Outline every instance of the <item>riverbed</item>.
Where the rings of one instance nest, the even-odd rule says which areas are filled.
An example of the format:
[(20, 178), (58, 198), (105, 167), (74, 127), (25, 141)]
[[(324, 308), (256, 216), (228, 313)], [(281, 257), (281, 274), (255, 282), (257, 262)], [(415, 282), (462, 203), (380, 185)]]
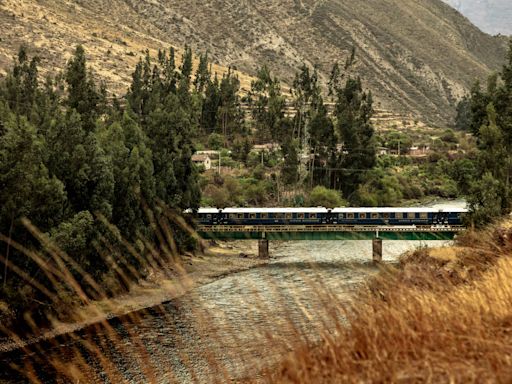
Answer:
[[(52, 358), (58, 371), (71, 372), (79, 364), (83, 382), (94, 383), (122, 382), (135, 383), (155, 382), (159, 383), (224, 382), (248, 377), (257, 378), (263, 370), (272, 368), (278, 360), (300, 340), (318, 341), (322, 332), (329, 332), (336, 321), (343, 321), (341, 314), (332, 312), (333, 307), (351, 300), (353, 293), (368, 276), (378, 271), (372, 261), (372, 247), (370, 241), (319, 241), (315, 242), (270, 242), (271, 257), (268, 263), (224, 276), (210, 283), (197, 287), (182, 297), (134, 314), (109, 321), (107, 326), (92, 326), (75, 333), (31, 346), (28, 350), (12, 352), (1, 356), (5, 367), (7, 363), (20, 365), (24, 374), (31, 371), (27, 367), (34, 367), (34, 374), (44, 382), (72, 382), (61, 378), (57, 380), (49, 362)], [(393, 263), (404, 252), (427, 246), (443, 246), (449, 242), (384, 241), (384, 262)], [(13, 383), (24, 382), (23, 374), (10, 369), (0, 370), (0, 382)], [(256, 242), (234, 242), (228, 246), (251, 253), (256, 253)]]

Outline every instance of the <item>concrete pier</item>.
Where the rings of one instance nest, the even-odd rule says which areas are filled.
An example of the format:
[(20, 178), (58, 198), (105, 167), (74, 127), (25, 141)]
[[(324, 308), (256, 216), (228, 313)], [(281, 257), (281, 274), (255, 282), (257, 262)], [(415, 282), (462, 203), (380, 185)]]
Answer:
[(266, 258), (266, 259), (270, 258), (269, 247), (269, 242), (267, 239), (263, 239), (258, 241), (259, 257), (262, 258)]
[(373, 239), (372, 247), (373, 251), (373, 261), (379, 264), (382, 260), (383, 248), (383, 240), (379, 238), (374, 238), (376, 239)]

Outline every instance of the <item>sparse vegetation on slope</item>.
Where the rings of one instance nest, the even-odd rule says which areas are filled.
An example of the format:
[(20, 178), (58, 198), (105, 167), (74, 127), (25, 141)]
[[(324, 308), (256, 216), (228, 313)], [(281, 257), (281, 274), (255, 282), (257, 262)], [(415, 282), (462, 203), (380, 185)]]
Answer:
[[(71, 54), (70, 47), (80, 44), (84, 45), (98, 74), (111, 81), (108, 87), (122, 94), (128, 84), (130, 71), (139, 56), (148, 48), (153, 52), (170, 44), (181, 47), (189, 43), (195, 50), (210, 53), (214, 61), (224, 66), (215, 68), (222, 73), (230, 65), (252, 75), (265, 62), (281, 78), (291, 83), (294, 71), (304, 61), (310, 66), (318, 65), (323, 81), (327, 80), (333, 62), (345, 60), (354, 45), (360, 54), (356, 70), (375, 93), (377, 107), (402, 112), (410, 113), (437, 124), (443, 124), (454, 115), (455, 102), (466, 93), (475, 78), (481, 78), (499, 67), (505, 50), (503, 39), (488, 36), (472, 25), (456, 11), (440, 1), (371, 0), (355, 2), (351, 0), (305, 1), (272, 0), (244, 2), (222, 1), (199, 2), (102, 0), (71, 2), (62, 0), (23, 1), (6, 0), (0, 6), (0, 21), (2, 36), (0, 43), (0, 68), (5, 68), (22, 41), (31, 41), (48, 68), (62, 67)], [(242, 89), (249, 89), (250, 79), (241, 75)]]

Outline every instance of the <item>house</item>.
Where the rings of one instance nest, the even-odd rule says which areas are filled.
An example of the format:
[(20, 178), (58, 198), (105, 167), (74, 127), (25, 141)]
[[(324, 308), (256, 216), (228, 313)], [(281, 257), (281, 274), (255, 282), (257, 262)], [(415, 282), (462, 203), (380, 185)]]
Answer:
[(194, 154), (192, 157), (192, 162), (198, 166), (202, 166), (206, 170), (210, 170), (212, 165), (211, 163), (211, 159), (208, 155), (200, 154)]
[(378, 147), (377, 150), (377, 154), (380, 156), (384, 156), (389, 154), (389, 149), (385, 147)]
[(253, 151), (258, 152), (271, 152), (276, 151), (281, 149), (281, 147), (279, 143), (265, 143), (267, 144), (254, 145), (252, 149)]
[(409, 155), (415, 157), (427, 156), (430, 151), (430, 147), (427, 145), (420, 145), (418, 146), (412, 146), (409, 150)]

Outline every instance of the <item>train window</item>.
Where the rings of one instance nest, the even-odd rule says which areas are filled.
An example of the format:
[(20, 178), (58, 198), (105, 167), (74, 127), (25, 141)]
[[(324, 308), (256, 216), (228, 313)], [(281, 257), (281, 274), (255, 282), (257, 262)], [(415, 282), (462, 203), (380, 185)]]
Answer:
[(366, 213), (359, 213), (359, 218), (362, 219), (366, 219), (367, 216)]
[(267, 213), (263, 213), (259, 216), (263, 219), (267, 219), (268, 218), (268, 214)]
[(238, 219), (243, 219), (244, 218), (244, 214), (240, 213), (238, 214), (237, 215)]
[(316, 219), (317, 218), (317, 214), (316, 213), (312, 213), (309, 215), (310, 219)]
[(292, 213), (286, 213), (285, 217), (287, 218), (285, 219), (292, 219)]
[(212, 215), (210, 214), (208, 214), (206, 215), (207, 219), (211, 219), (212, 217)]
[(340, 213), (339, 215), (338, 213), (338, 218), (341, 219), (345, 218), (344, 217), (344, 214)]
[(399, 212), (395, 213), (395, 219), (403, 219), (403, 213)]
[(274, 217), (277, 219), (282, 219), (286, 216), (282, 213), (277, 213), (273, 215), (275, 216)]
[(354, 217), (354, 213), (348, 213), (347, 216), (348, 219), (354, 219), (355, 215)]
[(297, 218), (300, 219), (304, 219), (305, 215), (304, 213), (298, 213)]
[(250, 215), (250, 219), (256, 219), (256, 214), (255, 213), (251, 213)]
[(379, 213), (372, 213), (371, 217), (373, 218), (371, 219), (379, 219)]
[(422, 212), (421, 214), (420, 212), (420, 218), (422, 219), (426, 219), (428, 218), (428, 214), (426, 212)]
[(388, 213), (383, 213), (383, 218), (387, 220), (388, 219), (390, 218), (390, 214)]
[(409, 212), (407, 215), (408, 219), (414, 219), (416, 218), (416, 214), (413, 212)]
[(229, 215), (230, 219), (237, 219), (238, 217), (238, 215), (233, 213), (234, 214), (231, 214)]

